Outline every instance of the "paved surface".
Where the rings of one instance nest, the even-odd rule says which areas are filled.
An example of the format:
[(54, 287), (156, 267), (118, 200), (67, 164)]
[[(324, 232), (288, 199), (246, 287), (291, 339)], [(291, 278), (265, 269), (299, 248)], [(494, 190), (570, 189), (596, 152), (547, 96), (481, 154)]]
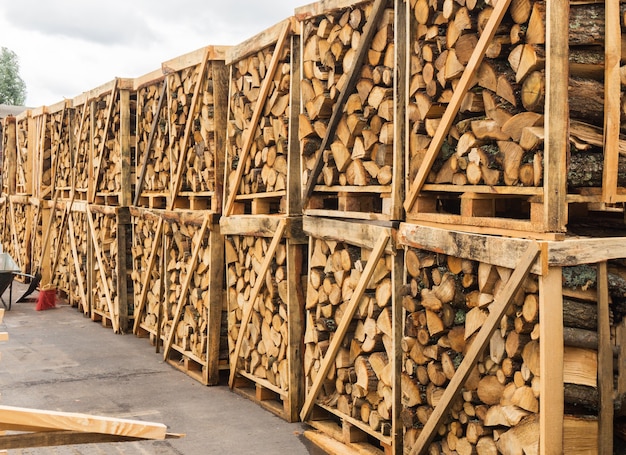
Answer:
[[(78, 445), (49, 448), (10, 450), (8, 454), (86, 454), (148, 454), (153, 455), (186, 454), (323, 454), (302, 436), (305, 427), (299, 423), (289, 424), (252, 402), (230, 391), (227, 386), (206, 387), (164, 362), (147, 340), (130, 335), (118, 335), (85, 317), (74, 308), (61, 304), (52, 310), (35, 312), (35, 302), (13, 304), (12, 311), (6, 311), (0, 331), (8, 331), (9, 340), (0, 344), (0, 404), (56, 411), (75, 412), (164, 423), (170, 432), (187, 434), (184, 438), (173, 440)], [(26, 286), (16, 282), (13, 291), (14, 300), (21, 295)], [(8, 299), (8, 290), (3, 299)]]

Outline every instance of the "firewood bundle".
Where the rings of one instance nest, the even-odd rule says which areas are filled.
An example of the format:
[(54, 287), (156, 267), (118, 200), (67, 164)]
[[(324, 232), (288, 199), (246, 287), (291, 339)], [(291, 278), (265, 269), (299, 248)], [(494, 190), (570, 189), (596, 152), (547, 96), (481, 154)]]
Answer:
[(142, 181), (138, 179), (137, 185), (141, 185), (140, 194), (146, 192), (153, 192), (162, 193), (169, 192), (171, 179), (169, 149), (169, 132), (167, 92), (163, 86), (164, 82), (161, 77), (138, 88), (137, 93), (137, 128), (136, 164), (139, 169), (136, 173), (138, 178), (143, 171)]
[(230, 56), (231, 73), (228, 117), (226, 171), (226, 196), (232, 198), (236, 195), (282, 192), (287, 191), (287, 175), (289, 144), (288, 129), (290, 125), (290, 98), (294, 89), (292, 78), (293, 65), (299, 64), (292, 61), (291, 55), (290, 24), (288, 20), (276, 25), (272, 30), (288, 28), (287, 33), (283, 33), (269, 45), (257, 50), (242, 45), (243, 49), (235, 49)]
[(69, 287), (69, 301), (72, 306), (78, 307), (79, 311), (88, 312), (87, 293), (88, 248), (89, 226), (87, 220), (87, 215), (83, 206), (83, 210), (72, 210), (69, 216), (68, 225), (67, 240), (71, 246), (71, 250), (72, 258), (70, 266)]
[(54, 213), (54, 219), (51, 228), (52, 229), (50, 241), (50, 255), (49, 262), (52, 273), (54, 274), (51, 279), (57, 290), (62, 292), (67, 296), (70, 292), (70, 275), (74, 266), (72, 253), (67, 226), (68, 221), (65, 214), (65, 203), (57, 203), (57, 208)]
[(55, 189), (64, 190), (69, 194), (72, 185), (73, 167), (73, 154), (71, 138), (71, 127), (73, 120), (73, 110), (67, 106), (70, 102), (63, 102), (62, 104), (50, 108), (49, 119), (52, 154), (53, 158), (52, 167), (52, 174), (54, 179), (53, 186), (50, 190), (52, 194), (46, 195), (52, 199)]
[[(160, 308), (163, 297), (163, 283), (161, 279), (162, 269), (161, 257), (162, 247), (154, 235), (159, 219), (157, 215), (145, 210), (131, 211), (133, 231), (132, 246), (133, 269), (131, 276), (134, 287), (134, 302), (140, 302), (144, 287), (147, 287), (143, 314), (139, 315), (141, 327), (151, 333), (156, 335)], [(154, 255), (154, 266), (152, 270), (148, 270), (151, 255)]]
[(172, 180), (174, 175), (180, 175), (180, 191), (204, 192), (215, 190), (216, 162), (215, 120), (214, 116), (215, 108), (214, 75), (212, 62), (201, 61), (208, 57), (203, 49), (197, 56), (193, 65), (182, 68), (174, 67), (166, 76), (168, 109), (167, 120), (168, 124), (170, 149), (169, 164)]
[(92, 105), (89, 101), (87, 92), (73, 99), (74, 113), (74, 121), (71, 126), (72, 142), (74, 144), (72, 152), (73, 156), (74, 174), (74, 180), (73, 185), (76, 193), (75, 198), (81, 200), (86, 200), (89, 186), (89, 180), (91, 165), (91, 130), (90, 125), (91, 109)]
[(19, 197), (13, 196), (10, 200), (9, 210), (10, 224), (8, 243), (6, 250), (21, 268), (22, 272), (26, 273), (30, 273), (31, 265), (31, 260), (32, 216), (33, 210), (27, 199)]
[[(234, 353), (238, 338), (242, 339), (241, 346), (236, 363), (236, 371), (258, 379), (265, 380), (284, 391), (288, 391), (290, 369), (287, 353), (289, 337), (288, 305), (294, 303), (289, 301), (287, 294), (288, 283), (286, 261), (293, 258), (287, 258), (284, 238), (280, 241), (268, 267), (262, 270), (272, 238), (247, 235), (227, 235), (225, 255), (228, 301), (228, 328), (230, 357)], [(247, 308), (250, 312), (248, 325), (241, 325)], [(239, 334), (244, 330), (243, 337)]]
[(166, 218), (163, 231), (166, 255), (164, 259), (165, 270), (161, 271), (167, 276), (162, 303), (162, 332), (164, 337), (172, 339), (172, 347), (189, 352), (206, 363), (209, 320), (208, 306), (220, 303), (211, 301), (209, 294), (214, 266), (220, 267), (211, 263), (211, 245), (208, 238), (214, 234), (198, 221), (198, 215), (189, 220), (172, 213), (170, 218), (167, 213), (162, 215)]
[[(407, 313), (401, 345), (403, 351), (402, 398), (403, 407), (401, 415), (405, 430), (405, 445), (410, 448), (420, 428), (426, 424), (445, 389), (463, 359), (466, 350), (487, 317), (490, 305), (502, 290), (512, 271), (506, 268), (410, 248), (406, 252), (407, 294), (401, 302)], [(526, 418), (538, 413), (539, 383), (538, 282), (531, 274), (516, 295), (510, 309), (491, 339), (489, 347), (463, 386), (462, 392), (453, 402), (450, 415), (440, 429), (439, 436), (430, 448), (430, 453), (496, 453), (496, 449), (502, 453), (511, 453), (512, 448), (528, 444)]]
[[(342, 415), (346, 415), (363, 422), (375, 432), (388, 436), (391, 430), (393, 402), (392, 388), (393, 372), (391, 360), (394, 355), (391, 308), (392, 302), (391, 257), (383, 256), (378, 261), (370, 278), (337, 356), (323, 385), (317, 403)], [(371, 250), (342, 242), (313, 238), (309, 264), (310, 268), (306, 302), (307, 313), (306, 318), (304, 365), (305, 375), (309, 381), (314, 381), (334, 332), (344, 316), (344, 312), (358, 284)]]
[(30, 133), (35, 140), (33, 147), (33, 155), (34, 159), (33, 166), (33, 194), (42, 198), (50, 192), (52, 181), (52, 163), (57, 161), (53, 155), (51, 134), (52, 132), (52, 116), (49, 115), (46, 107), (41, 107), (31, 112), (32, 121), (29, 125)]
[[(300, 117), (299, 135), (303, 158), (303, 182), (310, 186), (310, 175), (316, 171), (315, 166), (323, 165), (314, 183), (328, 187), (340, 185), (348, 188), (352, 186), (390, 185), (392, 178), (394, 126), (394, 12), (391, 2), (382, 1), (382, 14), (372, 18), (376, 2), (359, 4), (349, 8), (331, 11), (307, 20), (303, 27), (303, 53), (302, 98), (303, 112)], [(371, 27), (371, 43), (364, 48), (362, 44)], [(327, 136), (328, 130), (333, 130), (334, 134)]]
[(33, 159), (29, 150), (29, 126), (30, 110), (17, 116), (16, 132), (17, 142), (16, 173), (16, 189), (15, 194), (30, 194), (32, 190), (33, 179), (30, 161)]

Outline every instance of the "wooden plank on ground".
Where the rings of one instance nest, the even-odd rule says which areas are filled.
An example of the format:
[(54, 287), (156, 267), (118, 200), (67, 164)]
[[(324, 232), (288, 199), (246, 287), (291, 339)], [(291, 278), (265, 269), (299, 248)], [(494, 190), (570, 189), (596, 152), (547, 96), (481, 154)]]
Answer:
[(451, 404), (461, 389), (485, 348), (488, 344), (493, 334), (510, 305), (515, 295), (522, 285), (539, 253), (539, 244), (531, 243), (500, 293), (489, 307), (489, 315), (474, 340), (471, 344), (456, 372), (446, 388), (431, 416), (423, 428), (415, 444), (411, 450), (410, 455), (424, 454), (428, 452), (429, 446), (436, 435), (439, 427), (448, 414)]
[(335, 332), (321, 363), (320, 368), (309, 390), (301, 411), (300, 416), (302, 421), (306, 421), (310, 414), (326, 377), (337, 355), (351, 323), (355, 312), (358, 306), (377, 264), (384, 252), (387, 244), (390, 238), (390, 232), (387, 231), (382, 233), (376, 242), (368, 259), (367, 263), (355, 288), (339, 324)]

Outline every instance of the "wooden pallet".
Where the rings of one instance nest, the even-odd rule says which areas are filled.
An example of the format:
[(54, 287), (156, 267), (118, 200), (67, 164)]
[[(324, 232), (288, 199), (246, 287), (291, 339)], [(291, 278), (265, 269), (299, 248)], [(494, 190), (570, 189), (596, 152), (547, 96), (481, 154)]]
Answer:
[(393, 453), (389, 444), (382, 441), (376, 437), (372, 437), (369, 432), (361, 429), (362, 424), (349, 418), (345, 418), (341, 419), (333, 414), (321, 410), (317, 410), (318, 415), (315, 420), (310, 420), (306, 423), (313, 429), (306, 430), (304, 436), (322, 449), (329, 453), (364, 453), (372, 455), (384, 455)]
[[(520, 433), (536, 435), (528, 443), (536, 447), (553, 447), (564, 453), (581, 453), (585, 450), (612, 452), (614, 397), (624, 394), (624, 369), (613, 370), (614, 356), (620, 362), (622, 354), (614, 349), (624, 335), (624, 323), (614, 296), (619, 295), (614, 279), (619, 274), (624, 255), (623, 237), (605, 238), (568, 237), (562, 240), (541, 241), (466, 233), (403, 222), (398, 230), (398, 241), (405, 249), (408, 294), (401, 300), (407, 314), (402, 348), (404, 353), (403, 392), (405, 407), (402, 414), (405, 425), (405, 450), (412, 454), (449, 449), (451, 443), (475, 446), (476, 429), (503, 421), (501, 411), (518, 414), (496, 441), (480, 438), (485, 447), (520, 447)], [(433, 362), (433, 352), (450, 357)], [(477, 419), (466, 419), (473, 411)], [(424, 412), (427, 405), (433, 413)], [(433, 385), (438, 376), (441, 382)]]
[[(235, 390), (239, 387), (238, 377), (257, 383), (262, 390), (271, 391), (277, 395), (264, 405), (287, 421), (297, 421), (302, 388), (301, 357), (303, 288), (302, 282), (305, 271), (306, 241), (302, 233), (301, 218), (244, 215), (220, 218), (221, 231), (225, 236), (225, 256), (228, 310), (228, 334), (230, 366), (229, 386)], [(270, 392), (263, 392), (260, 397), (264, 397)], [(253, 398), (262, 404), (263, 400)]]
[(230, 49), (225, 62), (231, 66), (226, 152), (226, 167), (224, 191), (224, 215), (261, 214), (301, 215), (299, 142), (297, 137), (300, 102), (299, 91), (300, 72), (299, 68), (300, 42), (295, 21), (290, 17)]
[(171, 211), (131, 208), (131, 215), (134, 233), (132, 250), (135, 311), (134, 333), (141, 337), (149, 337), (151, 342), (158, 347), (162, 345), (164, 360), (170, 361), (187, 372), (205, 385), (216, 385), (219, 381), (220, 360), (226, 360), (221, 351), (221, 326), (224, 312), (222, 296), (223, 276), (223, 242), (216, 215), (201, 211)]
[[(297, 8), (295, 16), (302, 21), (303, 63), (301, 88), (302, 96), (299, 132), (304, 192), (303, 208), (306, 215), (362, 219), (401, 220), (404, 183), (404, 151), (403, 126), (397, 119), (404, 117), (404, 105), (401, 98), (404, 81), (401, 60), (396, 63), (395, 58), (404, 48), (394, 41), (395, 28), (403, 26), (402, 15), (396, 17), (393, 1), (380, 0), (365, 2), (324, 1)], [(352, 36), (359, 36), (359, 48), (352, 47)]]

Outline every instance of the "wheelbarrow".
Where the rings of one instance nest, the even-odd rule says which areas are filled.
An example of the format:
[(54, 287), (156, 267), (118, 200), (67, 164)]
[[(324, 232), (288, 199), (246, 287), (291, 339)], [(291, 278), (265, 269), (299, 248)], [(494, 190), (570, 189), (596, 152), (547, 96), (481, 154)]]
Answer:
[[(0, 253), (0, 300), (5, 308), (9, 311), (11, 309), (12, 299), (12, 290), (13, 280), (15, 276), (24, 276), (33, 279), (33, 276), (22, 272), (11, 256), (7, 253)], [(9, 297), (8, 306), (2, 296), (8, 287), (9, 289)]]

